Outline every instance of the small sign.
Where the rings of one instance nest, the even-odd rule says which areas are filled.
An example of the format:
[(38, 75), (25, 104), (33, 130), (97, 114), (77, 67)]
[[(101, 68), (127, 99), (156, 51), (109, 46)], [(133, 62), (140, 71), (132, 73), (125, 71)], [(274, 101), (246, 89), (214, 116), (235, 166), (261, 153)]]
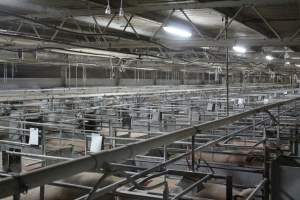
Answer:
[(268, 104), (269, 103), (269, 99), (264, 99), (264, 104)]
[(39, 145), (39, 129), (35, 128), (30, 128), (29, 144), (30, 145)]
[(153, 110), (152, 116), (152, 120), (155, 121), (159, 121), (160, 114), (159, 110)]
[(102, 148), (103, 138), (104, 137), (98, 134), (93, 134), (95, 133), (91, 134), (91, 141), (90, 152), (95, 153), (100, 152)]
[(207, 106), (207, 111), (215, 111), (215, 103), (213, 103), (209, 102)]

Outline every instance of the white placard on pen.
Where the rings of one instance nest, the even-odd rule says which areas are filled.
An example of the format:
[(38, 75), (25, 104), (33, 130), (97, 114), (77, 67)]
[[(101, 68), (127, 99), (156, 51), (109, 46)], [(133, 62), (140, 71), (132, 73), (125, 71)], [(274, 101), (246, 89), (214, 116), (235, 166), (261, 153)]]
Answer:
[(39, 130), (36, 128), (30, 128), (29, 143), (29, 145), (39, 145)]
[(98, 134), (91, 134), (91, 141), (90, 152), (95, 153), (100, 152), (102, 148), (102, 144), (103, 136), (102, 136)]

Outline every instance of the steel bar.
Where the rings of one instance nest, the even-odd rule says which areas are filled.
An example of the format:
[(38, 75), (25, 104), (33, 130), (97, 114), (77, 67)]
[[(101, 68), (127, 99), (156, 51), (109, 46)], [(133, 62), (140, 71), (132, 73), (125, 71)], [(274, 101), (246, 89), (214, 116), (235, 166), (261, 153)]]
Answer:
[(226, 179), (226, 200), (233, 200), (233, 193), (232, 180), (232, 176), (227, 176)]
[(267, 180), (268, 179), (263, 179), (250, 194), (246, 199), (247, 200), (255, 199), (254, 198), (255, 194), (257, 193), (260, 188), (264, 185)]
[(181, 192), (171, 199), (171, 200), (175, 200), (179, 199), (184, 195), (190, 191), (194, 188), (197, 187), (197, 186), (205, 181), (207, 181), (210, 177), (211, 179), (211, 175), (209, 174), (205, 176), (191, 185), (189, 186)]
[(110, 25), (116, 16), (116, 13), (114, 13), (107, 24), (103, 31), (103, 33), (107, 33), (106, 32), (108, 29)]
[(300, 28), (297, 29), (297, 30), (290, 38), (291, 41), (295, 39), (298, 35), (300, 32)]
[(132, 14), (130, 18), (131, 19), (127, 19), (127, 18), (124, 14), (124, 17), (128, 23), (131, 28), (134, 32), (138, 40), (139, 38), (140, 40), (140, 37), (137, 31), (134, 27), (132, 23), (131, 22), (134, 16)]
[(170, 18), (173, 14), (175, 11), (175, 9), (173, 9), (165, 19), (164, 21), (156, 31), (153, 35), (150, 40), (153, 40), (159, 32), (168, 22)]
[(47, 185), (51, 185), (61, 187), (69, 188), (74, 189), (78, 189), (87, 191), (87, 192), (91, 190), (93, 188), (91, 187), (81, 185), (73, 184), (70, 183), (57, 181), (58, 182), (54, 182)]
[[(182, 1), (174, 3), (160, 3), (140, 4), (137, 6), (123, 8), (128, 13), (141, 13), (153, 11), (168, 10), (177, 9), (175, 10), (182, 9), (186, 10), (191, 9), (199, 9), (212, 8), (210, 9), (219, 8), (229, 8), (245, 6), (250, 6), (254, 5), (258, 6), (282, 5), (291, 3), (295, 3), (295, 0), (240, 0), (236, 1), (232, 0), (225, 0), (223, 1), (196, 2)], [(34, 18), (40, 19), (51, 18), (63, 18), (83, 16), (99, 15), (99, 8), (91, 9), (74, 9), (70, 10), (62, 9), (52, 9), (38, 8), (35, 6), (30, 6), (30, 4), (26, 2), (12, 5), (17, 9), (24, 9), (24, 7), (29, 8), (34, 11), (28, 15)], [(12, 16), (3, 16), (0, 21), (14, 20), (16, 18)], [(0, 6), (4, 7), (7, 3), (5, 0), (4, 2), (0, 1)], [(119, 11), (116, 9), (112, 9), (113, 14)], [(105, 9), (105, 6), (102, 7)]]
[(243, 9), (245, 7), (243, 6), (238, 9), (238, 10), (226, 25), (216, 37), (215, 40), (221, 39), (220, 38), (224, 32), (228, 29), (231, 24)]
[[(52, 35), (50, 40), (54, 40), (57, 35), (59, 31), (60, 30), (55, 30), (54, 34)], [(60, 23), (59, 28), (63, 28), (64, 24), (66, 20), (66, 18), (63, 18), (62, 22)]]
[(195, 147), (195, 135), (193, 135), (192, 138), (191, 146), (192, 150), (191, 148), (192, 154), (192, 171), (196, 170), (195, 169), (195, 155), (194, 151)]
[(18, 155), (27, 157), (36, 158), (48, 159), (55, 160), (64, 160), (62, 161), (70, 160), (74, 160), (74, 158), (61, 157), (53, 156), (42, 155), (36, 154), (26, 153), (18, 152), (10, 151), (6, 151), (6, 153), (14, 155)]
[(189, 22), (193, 28), (198, 34), (200, 37), (204, 37), (203, 33), (199, 30), (189, 17), (182, 8), (181, 10), (180, 8), (180, 10), (183, 14), (185, 17)]
[[(102, 29), (101, 31), (101, 27), (98, 22), (95, 16), (93, 14), (92, 16), (93, 20), (96, 26), (98, 31), (99, 31), (99, 33), (103, 34)], [(101, 37), (106, 44), (107, 44), (107, 41), (105, 37), (103, 36), (101, 36)]]
[[(204, 131), (217, 128), (234, 122), (262, 111), (277, 107), (277, 106), (291, 103), (300, 99), (300, 97), (292, 99), (276, 102), (237, 114), (224, 118), (204, 123), (193, 127), (181, 129), (170, 133), (154, 137), (145, 141), (136, 142), (128, 145), (105, 151), (74, 160), (64, 162), (27, 173), (23, 173), (18, 176), (3, 179), (0, 183), (0, 191), (1, 189), (0, 197), (4, 197), (22, 192), (27, 189), (29, 189), (61, 179), (85, 171), (101, 168), (105, 163), (110, 162), (123, 161), (136, 155), (145, 153), (154, 147), (158, 147), (169, 144), (175, 141), (181, 140), (196, 134), (196, 129), (199, 130)], [(221, 138), (226, 140), (227, 136), (232, 136), (232, 133)], [(213, 142), (208, 142), (205, 146), (211, 145)], [(221, 139), (217, 139), (213, 143), (219, 142)], [(171, 162), (172, 159), (166, 162), (166, 163)], [(200, 149), (198, 148), (194, 150)]]
[(218, 8), (235, 7), (250, 6), (254, 5), (258, 6), (279, 5), (287, 4), (290, 3), (294, 3), (294, 1), (292, 0), (242, 0), (234, 1), (230, 0), (226, 1), (227, 0), (223, 1), (198, 2), (193, 3), (189, 2), (168, 3), (144, 4), (143, 4), (139, 6), (124, 8), (128, 12), (135, 12), (140, 13), (138, 12), (157, 11), (161, 10), (184, 9), (193, 9)]
[(37, 38), (41, 38), (40, 35), (37, 30), (34, 24), (30, 23), (31, 26), (34, 32), (37, 37)]
[[(226, 47), (226, 113), (228, 117), (229, 115), (229, 49), (230, 48)], [(229, 39), (228, 38), (228, 18), (226, 15), (225, 20), (225, 29), (224, 27), (225, 33), (225, 40)]]
[(273, 33), (277, 38), (281, 40), (281, 37), (278, 33), (266, 19), (257, 9), (255, 6), (250, 7), (255, 11), (255, 12), (263, 21), (267, 26)]

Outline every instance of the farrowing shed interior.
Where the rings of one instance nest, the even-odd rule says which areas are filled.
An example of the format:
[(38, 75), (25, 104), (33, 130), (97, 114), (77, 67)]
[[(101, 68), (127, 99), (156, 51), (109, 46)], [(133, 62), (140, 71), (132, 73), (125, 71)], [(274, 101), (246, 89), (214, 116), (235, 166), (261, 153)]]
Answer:
[(295, 0), (84, 0), (1, 0), (0, 8), (0, 200), (130, 200), (203, 200), (284, 200), (299, 199), (300, 161), (299, 139), (300, 97), (300, 3)]

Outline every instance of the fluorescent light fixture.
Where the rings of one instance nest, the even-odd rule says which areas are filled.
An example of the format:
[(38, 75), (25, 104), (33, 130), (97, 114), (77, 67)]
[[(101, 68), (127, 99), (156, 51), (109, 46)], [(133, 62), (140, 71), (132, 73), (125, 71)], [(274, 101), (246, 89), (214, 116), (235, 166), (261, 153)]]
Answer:
[(290, 65), (290, 62), (288, 61), (285, 62), (286, 65)]
[(120, 3), (119, 16), (122, 17), (124, 16), (123, 4), (123, 0), (121, 0)]
[(105, 11), (105, 14), (110, 15), (111, 13), (110, 5), (108, 4)]
[(235, 45), (237, 46), (233, 46), (233, 50), (238, 53), (246, 53), (247, 50), (245, 50), (247, 49), (241, 46)]
[(191, 37), (192, 35), (192, 33), (188, 31), (181, 29), (171, 26), (166, 26), (162, 28), (165, 30), (163, 31), (166, 31), (168, 33), (182, 37), (187, 38)]
[(123, 8), (120, 8), (119, 12), (119, 16), (122, 17), (124, 16), (124, 12)]
[(296, 67), (300, 67), (300, 64), (295, 64)]
[(266, 60), (270, 61), (274, 59), (274, 57), (270, 55), (268, 55), (264, 58), (266, 58)]

